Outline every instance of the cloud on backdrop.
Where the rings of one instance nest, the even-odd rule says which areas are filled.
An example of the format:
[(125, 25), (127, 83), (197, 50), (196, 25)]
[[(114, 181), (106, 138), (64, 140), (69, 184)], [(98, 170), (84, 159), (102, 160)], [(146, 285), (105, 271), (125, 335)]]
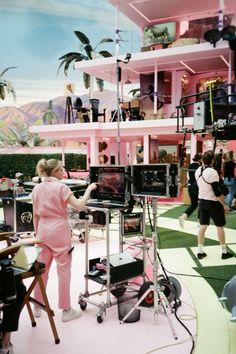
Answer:
[[(32, 100), (48, 100), (64, 93), (65, 82), (75, 82), (75, 93), (79, 95), (85, 92), (81, 73), (70, 68), (68, 79), (64, 75), (63, 70), (56, 76), (57, 70), (60, 63), (58, 59), (62, 55), (71, 51), (80, 51), (79, 41), (74, 34), (74, 30), (79, 30), (85, 33), (91, 41), (92, 45), (96, 45), (102, 38), (110, 37), (115, 40), (116, 18), (116, 9), (105, 0), (45, 0), (41, 1), (29, 0), (0, 0), (1, 46), (1, 61), (0, 72), (7, 67), (16, 65), (18, 69), (10, 70), (3, 76), (7, 79), (12, 81), (18, 98), (15, 104), (12, 97), (8, 95), (5, 101), (0, 102), (0, 106), (13, 105), (19, 106)], [(121, 34), (122, 39), (120, 47), (120, 54), (139, 51), (139, 29), (120, 13), (119, 15), (119, 29), (126, 31)], [(115, 53), (115, 43), (106, 45), (105, 49)], [(112, 90), (108, 83), (105, 87)]]

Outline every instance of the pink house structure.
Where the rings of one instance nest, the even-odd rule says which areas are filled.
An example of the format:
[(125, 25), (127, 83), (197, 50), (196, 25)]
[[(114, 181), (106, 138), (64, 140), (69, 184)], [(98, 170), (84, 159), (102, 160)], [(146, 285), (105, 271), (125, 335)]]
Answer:
[[(235, 0), (227, 0), (191, 1), (183, 5), (182, 1), (177, 0), (173, 1), (169, 0), (161, 1), (147, 0), (128, 2), (124, 0), (108, 0), (117, 10), (122, 12), (138, 25), (143, 36), (143, 43), (139, 53), (131, 53), (131, 57), (128, 63), (124, 63), (126, 56), (103, 58), (75, 63), (75, 69), (100, 78), (112, 83), (116, 82), (118, 91), (117, 106), (130, 115), (132, 120), (113, 121), (112, 116), (106, 115), (105, 121), (91, 121), (87, 123), (58, 124), (49, 126), (33, 126), (29, 128), (32, 133), (37, 133), (43, 138), (60, 140), (62, 148), (66, 141), (79, 141), (87, 144), (88, 165), (107, 164), (133, 164), (141, 162), (145, 164), (160, 162), (160, 150), (166, 150), (169, 161), (179, 161), (184, 142), (189, 157), (200, 151), (204, 150), (205, 145), (213, 146), (213, 138), (210, 133), (196, 134), (191, 131), (194, 124), (194, 113), (191, 105), (186, 109), (184, 120), (177, 118), (182, 115), (176, 108), (183, 96), (199, 93), (206, 89), (206, 82), (213, 81), (221, 85), (232, 83), (234, 68), (233, 60), (234, 52), (229, 45), (229, 41), (221, 38), (214, 43), (204, 40), (205, 33), (211, 29), (222, 28), (229, 26), (233, 28), (236, 21), (236, 5)], [(120, 96), (128, 79), (140, 87), (141, 97), (130, 102), (123, 102)], [(117, 64), (123, 74), (118, 82), (117, 76)], [(141, 116), (142, 112), (146, 112), (143, 120), (138, 120), (135, 115)], [(227, 93), (231, 94), (232, 86), (226, 86)]]

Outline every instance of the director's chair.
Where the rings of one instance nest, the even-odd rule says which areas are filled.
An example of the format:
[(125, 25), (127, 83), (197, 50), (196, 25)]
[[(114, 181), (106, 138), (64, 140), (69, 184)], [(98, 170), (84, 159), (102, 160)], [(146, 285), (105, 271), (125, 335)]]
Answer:
[[(30, 303), (34, 303), (47, 313), (50, 324), (56, 344), (60, 343), (60, 342), (54, 320), (53, 318), (54, 314), (53, 310), (50, 307), (44, 284), (42, 279), (42, 275), (45, 271), (45, 264), (40, 262), (36, 261), (33, 266), (30, 270), (20, 272), (22, 280), (32, 278), (32, 281), (26, 292), (22, 308), (26, 305), (31, 321), (32, 327), (36, 327), (36, 322), (34, 317)], [(15, 233), (11, 232), (0, 233), (0, 241), (6, 241), (7, 247), (0, 250), (0, 258), (2, 258), (10, 256), (14, 256), (20, 247), (25, 245), (30, 246), (38, 245), (42, 242), (35, 240), (29, 240), (26, 242), (20, 242), (16, 244), (12, 245), (11, 243), (10, 236)], [(42, 303), (33, 298), (31, 295), (37, 283), (39, 285), (43, 299), (44, 303)]]

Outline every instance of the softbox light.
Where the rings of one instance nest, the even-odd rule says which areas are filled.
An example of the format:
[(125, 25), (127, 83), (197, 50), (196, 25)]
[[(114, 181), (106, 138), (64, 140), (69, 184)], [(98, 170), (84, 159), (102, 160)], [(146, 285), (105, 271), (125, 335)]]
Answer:
[(82, 99), (78, 97), (74, 103), (74, 108), (78, 110), (78, 112), (81, 108), (83, 104), (82, 100), (80, 100)]

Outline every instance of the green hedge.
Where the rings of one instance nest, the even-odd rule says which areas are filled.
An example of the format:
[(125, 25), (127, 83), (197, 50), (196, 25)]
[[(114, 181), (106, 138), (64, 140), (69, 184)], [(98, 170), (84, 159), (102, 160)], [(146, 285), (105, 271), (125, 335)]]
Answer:
[[(49, 159), (53, 158), (61, 160), (62, 156), (61, 154), (6, 154), (4, 155), (0, 155), (0, 178), (5, 177), (14, 178), (16, 173), (22, 173), (25, 178), (31, 178), (36, 175), (36, 171), (35, 173), (37, 162), (42, 158)], [(73, 170), (86, 170), (86, 155), (78, 154), (65, 154), (65, 166), (68, 171)]]

